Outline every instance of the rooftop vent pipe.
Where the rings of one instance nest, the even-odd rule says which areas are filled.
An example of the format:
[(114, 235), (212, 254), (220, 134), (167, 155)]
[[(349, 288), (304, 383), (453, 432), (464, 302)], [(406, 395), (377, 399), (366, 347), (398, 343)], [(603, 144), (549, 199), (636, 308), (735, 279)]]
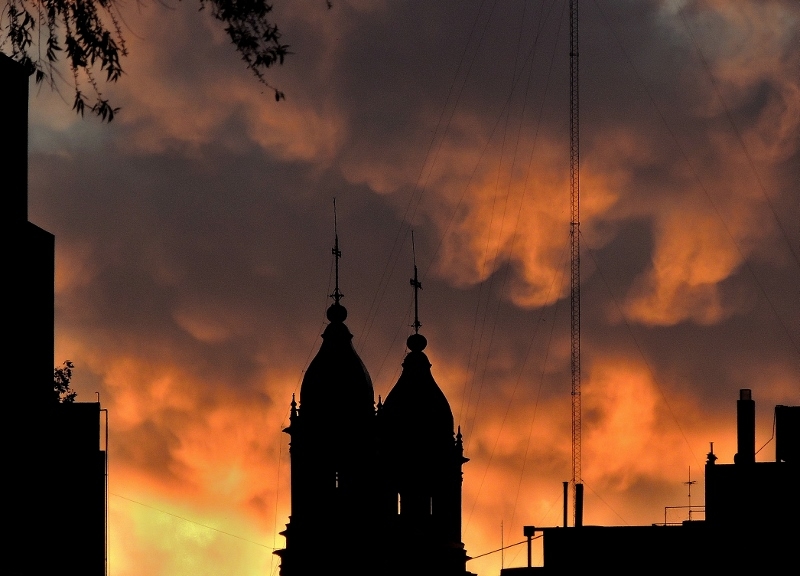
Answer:
[(737, 403), (737, 447), (738, 451), (734, 458), (734, 463), (739, 464), (747, 464), (755, 462), (755, 403), (752, 399), (752, 393), (750, 389), (740, 389), (740, 397)]

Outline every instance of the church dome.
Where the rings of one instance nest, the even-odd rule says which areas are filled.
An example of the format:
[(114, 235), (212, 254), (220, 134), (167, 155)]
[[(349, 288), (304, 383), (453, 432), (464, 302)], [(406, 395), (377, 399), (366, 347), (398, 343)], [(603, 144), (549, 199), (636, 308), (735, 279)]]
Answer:
[(348, 313), (341, 304), (335, 303), (328, 308), (327, 315), (330, 322), (322, 334), (323, 341), (318, 352), (307, 369), (300, 390), (300, 409), (304, 417), (310, 414), (323, 414), (335, 420), (346, 420), (355, 414), (369, 416), (374, 413), (374, 392), (371, 379), (363, 363), (352, 345), (352, 335), (344, 322)]
[(426, 453), (441, 446), (453, 446), (454, 420), (451, 408), (444, 394), (435, 381), (431, 372), (431, 364), (423, 350), (428, 342), (421, 334), (414, 334), (409, 337), (407, 344), (410, 351), (404, 359), (402, 373), (396, 384), (387, 396), (381, 410), (381, 416), (384, 433), (391, 439), (397, 449), (405, 449), (421, 454)]

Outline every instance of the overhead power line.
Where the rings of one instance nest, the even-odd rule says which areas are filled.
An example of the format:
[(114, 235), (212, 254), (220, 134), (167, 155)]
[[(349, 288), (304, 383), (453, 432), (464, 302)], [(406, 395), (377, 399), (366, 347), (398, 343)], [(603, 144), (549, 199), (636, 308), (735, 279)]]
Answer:
[(187, 518), (158, 508), (109, 491), (110, 495), (114, 496), (133, 503), (156, 511), (161, 513), (198, 526), (226, 535), (270, 550), (274, 550), (277, 549), (263, 544), (211, 526), (191, 520)]

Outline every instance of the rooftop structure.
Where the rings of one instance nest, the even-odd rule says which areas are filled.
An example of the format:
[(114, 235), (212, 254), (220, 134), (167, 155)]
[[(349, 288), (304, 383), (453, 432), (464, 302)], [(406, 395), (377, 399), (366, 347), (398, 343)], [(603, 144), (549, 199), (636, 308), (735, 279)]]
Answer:
[(716, 455), (710, 450), (705, 467), (705, 520), (686, 521), (678, 525), (543, 527), (526, 526), (524, 531), (529, 547), (533, 538), (543, 537), (543, 566), (533, 567), (529, 551), (528, 567), (501, 569), (501, 576), (551, 575), (574, 574), (581, 570), (606, 569), (618, 574), (638, 574), (652, 571), (657, 567), (658, 572), (759, 574), (796, 573), (800, 565), (795, 549), (800, 535), (800, 406), (776, 406), (775, 411), (775, 434), (776, 460), (772, 462), (755, 462), (755, 406), (750, 389), (742, 389), (737, 406), (738, 451), (732, 464), (718, 464)]

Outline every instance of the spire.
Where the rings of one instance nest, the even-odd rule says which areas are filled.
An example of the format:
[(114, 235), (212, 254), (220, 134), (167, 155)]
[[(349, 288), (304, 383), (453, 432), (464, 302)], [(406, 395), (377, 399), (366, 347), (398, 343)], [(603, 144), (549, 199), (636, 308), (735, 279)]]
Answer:
[(422, 285), (418, 280), (418, 273), (416, 261), (415, 247), (413, 229), (411, 233), (414, 276), (410, 281), (411, 286), (414, 288), (414, 296), (415, 318), (413, 326), (416, 334), (418, 334), (421, 324), (419, 320), (418, 303), (418, 292), (422, 289)]
[(326, 313), (329, 323), (325, 328), (322, 335), (323, 342), (308, 367), (301, 383), (298, 414), (306, 421), (305, 427), (313, 420), (322, 429), (330, 425), (339, 426), (336, 419), (358, 421), (362, 418), (368, 419), (374, 416), (374, 392), (372, 382), (366, 369), (352, 345), (352, 335), (345, 323), (347, 311), (340, 301), (343, 296), (339, 287), (339, 260), (341, 256), (338, 240), (338, 227), (335, 197), (334, 199), (334, 245), (331, 252), (334, 257), (336, 274), (334, 291), (329, 295), (333, 300)]
[(419, 319), (419, 311), (418, 307), (419, 297), (419, 292), (422, 288), (421, 282), (418, 279), (418, 271), (416, 263), (416, 259), (414, 237), (412, 229), (411, 239), (412, 237), (412, 251), (414, 267), (414, 277), (409, 281), (414, 290), (414, 299), (415, 319), (413, 324), (414, 332), (407, 340), (407, 346), (411, 351), (420, 352), (425, 349), (427, 342), (424, 336), (419, 334), (419, 329), (421, 326)]
[(333, 202), (334, 212), (334, 233), (335, 237), (334, 246), (332, 249), (332, 253), (335, 259), (335, 291), (330, 295), (334, 300), (334, 304), (338, 306), (340, 301), (343, 296), (339, 288), (339, 261), (342, 254), (339, 248), (338, 237), (338, 228), (336, 208), (336, 200), (334, 196)]
[(418, 332), (421, 325), (418, 312), (419, 292), (422, 288), (418, 275), (415, 254), (414, 238), (412, 232), (412, 252), (414, 256), (414, 277), (409, 281), (414, 290), (415, 311), (414, 332), (407, 339), (408, 352), (402, 364), (403, 368), (401, 375), (383, 403), (382, 410), (384, 421), (390, 434), (395, 436), (400, 445), (420, 450), (420, 454), (430, 452), (432, 445), (452, 445), (454, 425), (452, 411), (446, 397), (436, 383), (431, 372), (431, 364), (424, 351), (427, 345), (427, 338)]
[(333, 202), (334, 210), (334, 246), (331, 251), (334, 257), (335, 267), (335, 287), (334, 291), (330, 296), (335, 302), (327, 309), (327, 317), (330, 322), (335, 323), (343, 323), (347, 316), (347, 310), (339, 302), (344, 296), (340, 290), (339, 285), (339, 261), (342, 254), (339, 248), (338, 237), (338, 226), (336, 208), (336, 200), (334, 196)]

